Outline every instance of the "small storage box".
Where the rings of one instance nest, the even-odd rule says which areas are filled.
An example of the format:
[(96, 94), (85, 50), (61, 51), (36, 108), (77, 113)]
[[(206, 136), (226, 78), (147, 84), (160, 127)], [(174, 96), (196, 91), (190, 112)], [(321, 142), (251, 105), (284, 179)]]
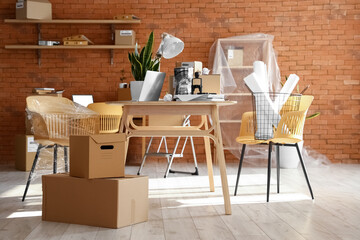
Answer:
[(118, 177), (123, 177), (125, 174), (124, 167), (125, 169), (125, 155), (126, 135), (121, 133), (122, 134), (102, 134), (86, 136), (70, 136), (70, 176), (91, 179), (97, 178)]
[(66, 174), (42, 175), (43, 198), (42, 213), (42, 220), (95, 226), (113, 228), (118, 228), (146, 221), (148, 220), (148, 176), (127, 176), (123, 178), (95, 179), (88, 179), (72, 177)]
[(115, 45), (135, 45), (135, 32), (132, 30), (115, 30)]
[(16, 4), (16, 19), (52, 19), (52, 4), (47, 0), (26, 0), (24, 1), (18, 1)]

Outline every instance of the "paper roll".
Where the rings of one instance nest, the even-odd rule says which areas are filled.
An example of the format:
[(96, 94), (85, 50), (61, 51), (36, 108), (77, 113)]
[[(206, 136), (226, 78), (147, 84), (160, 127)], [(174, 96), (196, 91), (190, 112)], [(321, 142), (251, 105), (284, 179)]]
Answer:
[(267, 68), (265, 63), (261, 61), (255, 61), (254, 60), (253, 65), (254, 72), (258, 77), (259, 82), (258, 82), (261, 86), (264, 92), (268, 92), (269, 90), (269, 83), (268, 79)]

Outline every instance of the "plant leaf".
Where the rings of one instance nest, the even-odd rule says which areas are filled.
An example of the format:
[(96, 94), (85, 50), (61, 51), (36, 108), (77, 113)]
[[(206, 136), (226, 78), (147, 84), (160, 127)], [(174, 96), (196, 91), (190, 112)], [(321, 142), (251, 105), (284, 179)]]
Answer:
[(312, 119), (320, 115), (320, 112), (317, 112), (311, 115), (306, 117), (306, 119)]

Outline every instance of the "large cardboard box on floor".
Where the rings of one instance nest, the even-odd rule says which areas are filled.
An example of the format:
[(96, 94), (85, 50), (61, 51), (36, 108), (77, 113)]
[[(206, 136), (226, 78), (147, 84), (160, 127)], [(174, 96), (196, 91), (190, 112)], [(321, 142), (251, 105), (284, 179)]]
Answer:
[(27, 0), (23, 1), (18, 1), (16, 4), (16, 19), (52, 19), (52, 7), (51, 3), (47, 0)]
[(33, 161), (37, 151), (38, 145), (34, 140), (34, 136), (32, 135), (17, 135), (15, 138), (15, 166), (17, 170), (26, 171), (30, 171), (32, 167)]
[(86, 136), (70, 136), (70, 176), (90, 179), (112, 177), (123, 177), (125, 174), (125, 152), (126, 138), (125, 134), (122, 133), (118, 134), (102, 134)]
[(95, 226), (113, 228), (118, 228), (146, 221), (148, 220), (148, 176), (127, 176), (123, 178), (89, 179), (71, 177), (66, 174), (42, 175), (43, 200), (42, 213), (42, 220)]
[(115, 45), (135, 45), (135, 32), (132, 30), (115, 30)]

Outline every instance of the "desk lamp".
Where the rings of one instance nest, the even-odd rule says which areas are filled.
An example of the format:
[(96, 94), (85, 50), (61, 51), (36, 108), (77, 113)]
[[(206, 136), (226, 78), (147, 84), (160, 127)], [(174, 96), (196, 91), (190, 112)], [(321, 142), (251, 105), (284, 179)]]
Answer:
[(157, 57), (159, 58), (163, 57), (166, 59), (170, 59), (176, 56), (182, 52), (184, 48), (184, 42), (177, 38), (167, 33), (162, 33), (161, 37), (162, 39), (158, 50), (156, 54)]

